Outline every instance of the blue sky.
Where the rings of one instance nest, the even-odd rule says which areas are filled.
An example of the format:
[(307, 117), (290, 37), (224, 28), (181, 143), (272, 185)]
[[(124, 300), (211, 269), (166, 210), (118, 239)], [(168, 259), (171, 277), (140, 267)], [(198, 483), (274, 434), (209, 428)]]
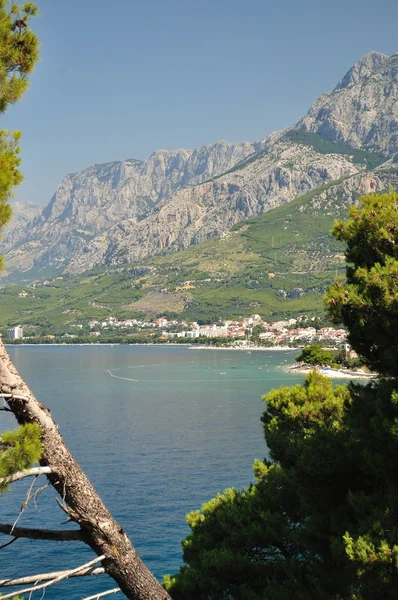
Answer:
[(332, 88), (358, 58), (372, 49), (391, 54), (398, 51), (397, 33), (398, 3), (393, 0), (272, 0), (147, 0), (143, 2), (135, 0), (38, 0), (41, 16), (33, 23), (42, 43), (41, 61), (32, 77), (30, 90), (23, 100), (2, 116), (1, 128), (21, 129), (23, 133), (22, 150), (24, 182), (16, 192), (16, 199), (45, 204), (50, 200), (58, 182), (67, 174), (94, 163), (130, 158), (147, 158), (155, 149), (193, 147), (223, 139), (230, 141), (254, 140), (297, 122), (321, 93)]

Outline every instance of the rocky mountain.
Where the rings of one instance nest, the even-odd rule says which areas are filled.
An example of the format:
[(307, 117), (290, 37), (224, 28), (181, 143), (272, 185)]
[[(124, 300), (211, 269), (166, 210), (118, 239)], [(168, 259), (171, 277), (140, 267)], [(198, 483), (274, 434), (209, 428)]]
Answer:
[(381, 151), (393, 156), (398, 153), (398, 52), (390, 57), (376, 52), (370, 52), (356, 63), (348, 72), (334, 90), (323, 95), (314, 103), (309, 112), (298, 124), (298, 128), (310, 132), (316, 133), (329, 140), (338, 142), (342, 141), (356, 148)]
[(33, 220), (37, 216), (41, 213), (42, 207), (33, 203), (29, 202), (11, 201), (12, 213), (12, 225), (13, 229), (24, 229), (26, 235), (26, 228), (27, 224)]
[(75, 174), (70, 174), (62, 180), (49, 204), (22, 230), (18, 221), (13, 221), (5, 231), (1, 252), (7, 255), (7, 266), (9, 270), (26, 270), (36, 266), (39, 270), (46, 267), (57, 268), (68, 264), (74, 255), (85, 252), (87, 245), (98, 235), (126, 219), (132, 219), (137, 222), (145, 218), (162, 199), (172, 196), (178, 189), (199, 183), (223, 172), (262, 147), (261, 142), (232, 144), (222, 141), (215, 144), (201, 147), (195, 150), (156, 151), (145, 162), (133, 159), (91, 166)]
[(76, 174), (67, 176), (59, 185), (49, 205), (24, 228), (12, 227), (6, 233), (0, 251), (5, 257), (9, 272), (24, 271), (26, 276), (36, 277), (49, 272), (80, 273), (102, 264), (116, 264), (140, 260), (153, 255), (177, 251), (199, 243), (229, 229), (237, 222), (261, 214), (331, 182), (358, 174), (370, 173), (368, 181), (374, 180), (371, 173), (381, 165), (393, 169), (398, 151), (398, 54), (389, 57), (372, 51), (353, 66), (333, 91), (321, 96), (296, 126), (253, 143), (230, 144), (222, 142), (192, 150), (157, 151), (146, 161), (131, 160), (91, 166)]

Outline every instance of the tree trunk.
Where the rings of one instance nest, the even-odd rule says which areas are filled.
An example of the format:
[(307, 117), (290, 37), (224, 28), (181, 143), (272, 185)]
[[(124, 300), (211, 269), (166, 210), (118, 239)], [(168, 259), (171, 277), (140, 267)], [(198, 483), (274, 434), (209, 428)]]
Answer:
[(123, 529), (113, 518), (78, 464), (69, 451), (48, 409), (38, 402), (13, 365), (1, 341), (0, 342), (0, 394), (12, 394), (7, 399), (7, 403), (19, 424), (36, 423), (41, 427), (43, 450), (40, 462), (41, 466), (48, 466), (53, 471), (47, 477), (64, 502), (64, 509), (73, 520), (81, 526), (83, 541), (89, 545), (98, 556), (105, 555), (102, 565), (106, 572), (115, 580), (126, 597), (132, 600), (171, 600), (167, 593), (140, 559)]

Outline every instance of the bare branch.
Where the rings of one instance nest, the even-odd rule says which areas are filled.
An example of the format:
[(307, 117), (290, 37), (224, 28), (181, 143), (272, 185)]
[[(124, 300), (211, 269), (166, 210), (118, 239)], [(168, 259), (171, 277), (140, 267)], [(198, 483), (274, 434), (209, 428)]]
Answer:
[(62, 574), (51, 580), (43, 584), (27, 588), (22, 589), (16, 592), (14, 592), (2, 596), (2, 600), (6, 600), (20, 594), (23, 594), (42, 589), (46, 589), (46, 588), (72, 576), (73, 574), (78, 573), (105, 559), (105, 555), (100, 555), (102, 556), (97, 557), (91, 561), (72, 570), (62, 572)]
[(18, 516), (14, 522), (13, 526), (12, 526), (10, 534), (12, 534), (12, 533), (18, 522), (24, 511), (27, 507), (31, 497), (32, 490), (34, 486), (36, 480), (36, 476), (31, 483), (29, 487), (27, 495), (25, 499), (20, 508), (20, 511)]
[[(31, 583), (35, 583), (52, 580), (68, 572), (70, 573), (70, 570), (66, 571), (62, 571), (39, 574), (24, 577), (16, 579), (6, 579), (0, 580), (0, 587), (6, 587), (30, 584)], [(92, 567), (85, 569), (78, 573), (70, 574), (69, 577), (82, 577), (87, 576), (104, 574), (106, 570), (102, 567)]]
[(13, 525), (0, 523), (0, 533), (14, 536), (16, 538), (22, 538), (37, 539), (53, 541), (82, 541), (82, 535), (80, 530), (53, 530), (34, 528), (29, 528), (13, 527)]
[(34, 503), (34, 504), (37, 509), (37, 498), (41, 492), (45, 490), (51, 484), (47, 483), (46, 484), (37, 489), (32, 496), (31, 499)]
[(19, 538), (15, 537), (6, 543), (2, 545), (0, 545), (0, 550), (5, 548), (15, 542), (15, 541)]
[(120, 588), (113, 588), (113, 589), (93, 595), (89, 597), (84, 598), (83, 600), (97, 600), (102, 597), (109, 595), (114, 594), (121, 591)]
[(12, 475), (2, 478), (0, 478), (0, 485), (14, 482), (30, 476), (38, 476), (44, 474), (49, 474), (54, 472), (50, 467), (37, 467), (33, 468), (24, 470), (17, 472)]
[(20, 511), (18, 516), (14, 522), (13, 526), (12, 526), (10, 534), (12, 534), (14, 529), (16, 526), (25, 509), (26, 509), (30, 500), (31, 494), (33, 488), (35, 483), (36, 477), (35, 477), (31, 483), (29, 487), (27, 495), (25, 499), (20, 508)]

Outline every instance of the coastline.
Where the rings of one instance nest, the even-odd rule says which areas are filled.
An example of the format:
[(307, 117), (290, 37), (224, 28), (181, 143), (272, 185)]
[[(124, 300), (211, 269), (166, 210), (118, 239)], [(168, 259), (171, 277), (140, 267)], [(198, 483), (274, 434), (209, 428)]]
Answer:
[[(370, 380), (377, 379), (378, 375), (373, 373), (368, 373), (353, 371), (346, 370), (328, 369), (321, 369), (319, 368), (314, 370), (323, 375), (330, 378), (351, 379), (363, 379)], [(310, 367), (303, 367), (301, 366), (297, 367), (294, 365), (287, 368), (287, 372), (292, 373), (299, 373), (304, 375), (308, 375), (313, 369)]]
[(297, 348), (293, 348), (286, 346), (275, 346), (269, 347), (259, 346), (241, 347), (223, 346), (201, 345), (193, 345), (177, 343), (131, 343), (133, 344), (117, 342), (95, 342), (91, 343), (87, 342), (82, 343), (78, 342), (63, 343), (59, 342), (54, 342), (50, 343), (20, 343), (16, 344), (4, 343), (5, 347), (26, 347), (33, 346), (50, 347), (54, 346), (73, 347), (77, 347), (86, 346), (90, 347), (111, 346), (117, 346), (121, 345), (128, 346), (138, 346), (181, 347), (193, 350), (197, 349), (202, 350), (226, 350), (251, 352), (254, 351), (287, 351), (298, 350)]
[(289, 351), (296, 350), (296, 348), (292, 348), (287, 346), (274, 346), (270, 347), (258, 346), (242, 347), (224, 346), (226, 347), (220, 346), (196, 345), (192, 345), (187, 348), (194, 351), (195, 349), (202, 350), (216, 350), (239, 351), (249, 352), (256, 351)]

